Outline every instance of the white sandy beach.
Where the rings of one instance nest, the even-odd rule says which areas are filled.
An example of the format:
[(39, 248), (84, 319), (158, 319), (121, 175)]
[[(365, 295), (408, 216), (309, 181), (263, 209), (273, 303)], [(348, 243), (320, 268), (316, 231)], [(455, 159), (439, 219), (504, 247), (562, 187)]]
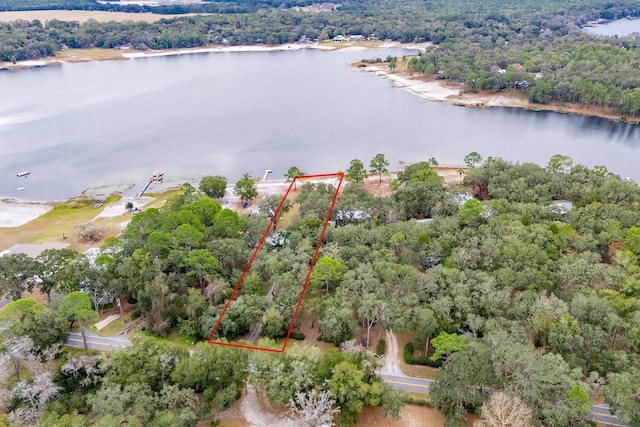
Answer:
[(0, 227), (16, 227), (24, 224), (42, 215), (51, 210), (53, 206), (47, 203), (40, 203), (22, 202), (6, 199), (8, 200), (0, 200)]
[(394, 85), (423, 98), (433, 101), (449, 102), (457, 105), (475, 107), (491, 107), (496, 106), (525, 107), (529, 105), (528, 100), (503, 95), (498, 93), (487, 95), (473, 94), (464, 92), (464, 85), (453, 83), (447, 80), (437, 81), (425, 81), (418, 77), (414, 78), (405, 75), (392, 73), (387, 70), (377, 66), (369, 66), (360, 70), (362, 70), (392, 81)]

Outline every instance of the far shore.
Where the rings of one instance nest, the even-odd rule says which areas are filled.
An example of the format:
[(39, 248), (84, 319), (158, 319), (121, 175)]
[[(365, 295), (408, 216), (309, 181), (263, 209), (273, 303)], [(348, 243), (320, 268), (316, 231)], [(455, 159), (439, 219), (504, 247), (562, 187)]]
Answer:
[(374, 64), (368, 64), (364, 67), (359, 67), (360, 70), (391, 80), (394, 85), (413, 94), (432, 101), (446, 102), (459, 106), (473, 108), (508, 107), (526, 109), (536, 111), (546, 111), (604, 118), (608, 120), (635, 123), (640, 123), (640, 117), (623, 117), (609, 111), (605, 108), (594, 106), (585, 107), (579, 104), (560, 103), (540, 104), (532, 103), (525, 97), (520, 94), (504, 92), (482, 91), (475, 93), (467, 92), (463, 84), (455, 83), (448, 80), (438, 80), (433, 77), (409, 73), (405, 70), (397, 70), (391, 71), (386, 63), (378, 63)]
[(33, 60), (18, 61), (14, 63), (0, 61), (0, 70), (14, 71), (40, 67), (60, 65), (64, 63), (126, 60), (166, 56), (176, 56), (194, 54), (202, 54), (232, 52), (261, 52), (294, 51), (304, 49), (315, 49), (328, 51), (349, 49), (354, 50), (365, 50), (369, 48), (393, 48), (404, 47), (408, 49), (423, 49), (423, 45), (409, 44), (403, 44), (399, 42), (382, 41), (364, 42), (351, 42), (335, 43), (331, 41), (322, 42), (293, 43), (278, 45), (240, 45), (236, 46), (224, 45), (212, 45), (200, 48), (191, 48), (142, 51), (128, 48), (114, 49), (91, 48), (87, 49), (67, 49), (57, 52), (55, 56), (41, 58)]
[[(386, 63), (373, 63), (357, 69), (392, 81), (394, 85), (422, 98), (432, 101), (446, 102), (459, 106), (473, 108), (508, 107), (526, 109), (536, 111), (546, 111), (604, 118), (608, 120), (635, 123), (640, 123), (640, 117), (624, 117), (613, 113), (605, 107), (591, 106), (586, 107), (579, 104), (560, 103), (540, 104), (531, 103), (526, 97), (520, 94), (506, 92), (480, 91), (476, 93), (467, 92), (463, 84), (455, 83), (448, 80), (438, 80), (432, 77), (410, 73), (401, 69), (391, 71)], [(56, 53), (55, 57), (50, 57), (13, 63), (0, 61), (0, 70), (20, 70), (39, 67), (60, 65), (64, 63), (103, 61), (132, 60), (142, 58), (233, 52), (262, 52), (295, 51), (303, 49), (316, 49), (328, 51), (349, 49), (354, 50), (364, 50), (372, 48), (402, 48), (423, 51), (430, 43), (415, 44), (385, 41), (351, 42), (336, 43), (329, 41), (325, 42), (292, 43), (280, 45), (250, 45), (230, 46), (218, 45), (199, 48), (192, 48), (142, 51), (131, 49), (68, 49)]]

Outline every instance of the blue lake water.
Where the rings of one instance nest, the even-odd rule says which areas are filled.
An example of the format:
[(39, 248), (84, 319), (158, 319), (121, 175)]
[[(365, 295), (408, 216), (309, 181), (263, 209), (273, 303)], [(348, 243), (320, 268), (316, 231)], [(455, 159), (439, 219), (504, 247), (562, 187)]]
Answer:
[(620, 19), (618, 20), (612, 21), (605, 24), (600, 24), (588, 27), (583, 27), (586, 31), (592, 34), (610, 36), (626, 36), (635, 32), (640, 32), (640, 19)]
[[(245, 172), (261, 177), (265, 169), (273, 169), (272, 178), (280, 178), (294, 164), (310, 174), (344, 170), (355, 157), (367, 164), (376, 153), (384, 153), (396, 170), (401, 160), (408, 163), (435, 157), (443, 165), (460, 165), (465, 155), (472, 151), (517, 162), (545, 164), (552, 155), (561, 153), (588, 167), (604, 164), (614, 173), (640, 180), (637, 162), (640, 146), (638, 126), (594, 118), (508, 108), (470, 109), (426, 100), (393, 86), (390, 81), (348, 66), (358, 59), (412, 53), (401, 49), (342, 50), (330, 52), (308, 49), (278, 52), (230, 52), (63, 65), (16, 72), (0, 72), (0, 196), (34, 200), (60, 200), (77, 195), (89, 188), (104, 187), (105, 192), (127, 188), (130, 195), (139, 192), (154, 169), (162, 168), (169, 182), (195, 182), (203, 175), (225, 175), (232, 183)], [(22, 170), (31, 170), (29, 178), (15, 177)]]

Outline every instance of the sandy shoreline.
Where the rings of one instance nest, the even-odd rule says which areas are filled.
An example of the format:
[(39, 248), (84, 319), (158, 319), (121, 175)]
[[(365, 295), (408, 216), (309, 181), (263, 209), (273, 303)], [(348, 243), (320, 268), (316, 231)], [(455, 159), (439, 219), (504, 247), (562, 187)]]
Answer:
[(412, 49), (421, 49), (421, 46), (412, 44), (403, 44), (399, 42), (349, 42), (337, 44), (329, 41), (327, 42), (293, 43), (278, 45), (252, 45), (230, 46), (212, 46), (200, 48), (192, 48), (142, 51), (130, 49), (70, 49), (57, 52), (55, 56), (31, 60), (18, 61), (14, 63), (0, 61), (0, 70), (14, 71), (39, 67), (60, 65), (66, 63), (100, 61), (131, 60), (131, 59), (202, 54), (233, 52), (264, 52), (295, 51), (305, 49), (314, 49), (327, 51), (340, 50), (365, 50), (369, 48), (393, 48), (404, 47)]
[[(30, 202), (11, 199), (0, 199), (0, 228), (13, 228), (18, 227), (45, 214), (55, 206), (56, 202)], [(225, 196), (219, 200), (223, 208), (228, 208), (241, 213), (252, 213), (256, 208), (257, 202), (267, 195), (277, 194), (284, 195), (291, 184), (283, 180), (269, 180), (267, 181), (256, 181), (256, 187), (259, 194), (258, 199), (251, 204), (248, 208), (244, 209), (239, 197), (234, 194), (232, 185), (227, 187)], [(130, 196), (122, 197), (116, 201), (107, 203), (103, 206), (100, 206), (100, 210), (91, 221), (103, 218), (116, 217), (124, 215), (128, 212), (125, 205), (130, 202), (136, 208), (141, 208), (152, 203), (162, 194), (179, 189), (180, 185), (165, 187), (158, 196)], [(443, 166), (435, 168), (448, 184), (457, 183), (460, 177), (459, 172), (460, 167), (453, 167)], [(390, 194), (390, 188), (387, 181), (385, 188), (379, 188), (377, 175), (372, 175), (366, 181), (371, 188), (372, 193), (378, 196), (385, 196)], [(332, 177), (325, 178), (314, 178), (305, 180), (301, 182), (323, 182), (333, 185), (337, 185), (338, 178)], [(396, 172), (384, 174), (390, 177), (395, 177)], [(196, 188), (198, 183), (192, 183)]]
[(604, 118), (613, 121), (624, 121), (632, 123), (640, 123), (640, 118), (624, 118), (609, 111), (605, 108), (600, 108), (593, 106), (585, 108), (584, 106), (575, 104), (560, 104), (556, 103), (544, 104), (531, 103), (527, 98), (520, 94), (514, 93), (483, 91), (476, 93), (466, 92), (464, 85), (446, 80), (436, 80), (432, 77), (413, 75), (401, 71), (391, 72), (386, 65), (369, 65), (357, 69), (392, 81), (393, 85), (430, 101), (445, 102), (464, 107), (477, 108), (502, 107), (508, 107), (526, 109), (534, 111), (548, 111), (560, 113)]
[(460, 84), (452, 83), (446, 80), (438, 81), (430, 80), (420, 76), (415, 77), (400, 73), (392, 73), (387, 70), (377, 66), (369, 66), (361, 70), (392, 81), (395, 86), (403, 89), (423, 98), (433, 101), (449, 102), (460, 106), (477, 107), (483, 107), (504, 106), (526, 108), (531, 106), (528, 100), (502, 94), (469, 94), (464, 92), (464, 85)]
[(27, 202), (21, 202), (8, 199), (0, 200), (0, 228), (11, 227), (17, 227), (26, 223), (46, 213), (53, 208), (53, 204), (49, 203)]

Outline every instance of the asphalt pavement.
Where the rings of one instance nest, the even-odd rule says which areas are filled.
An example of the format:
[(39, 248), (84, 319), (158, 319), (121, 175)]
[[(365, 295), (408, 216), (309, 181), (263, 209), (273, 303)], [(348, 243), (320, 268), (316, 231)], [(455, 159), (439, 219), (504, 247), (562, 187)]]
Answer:
[[(85, 333), (88, 348), (91, 349), (105, 351), (121, 350), (132, 345), (131, 341), (124, 338), (106, 337), (101, 337), (96, 334), (90, 333)], [(73, 347), (80, 348), (84, 348), (83, 338), (81, 333), (70, 333), (68, 338), (67, 345)]]
[(604, 425), (608, 426), (625, 427), (629, 427), (629, 425), (621, 422), (615, 415), (611, 415), (609, 405), (605, 404), (600, 404), (598, 405), (592, 405), (591, 408), (592, 419), (597, 422)]
[[(409, 392), (427, 394), (429, 393), (430, 385), (434, 383), (434, 380), (411, 377), (404, 375), (398, 375), (383, 373), (379, 373), (382, 380), (392, 388)], [(86, 333), (87, 344), (90, 349), (108, 351), (119, 350), (128, 347), (132, 345), (131, 341), (124, 338), (108, 337), (101, 337), (92, 333)], [(592, 419), (597, 422), (603, 425), (615, 427), (631, 427), (619, 421), (616, 416), (610, 414), (609, 406), (605, 404), (600, 404), (591, 406)], [(82, 337), (81, 333), (70, 333), (67, 345), (73, 347), (84, 348)]]
[(434, 382), (434, 380), (417, 378), (406, 376), (400, 376), (380, 373), (380, 376), (386, 384), (387, 383), (392, 388), (409, 392), (428, 394), (430, 385)]
[[(409, 392), (427, 394), (429, 393), (429, 389), (434, 380), (424, 379), (406, 376), (392, 375), (380, 373), (380, 377), (392, 388)], [(610, 413), (609, 405), (603, 404), (599, 404), (597, 405), (592, 405), (591, 408), (592, 419), (602, 425), (616, 427), (631, 427), (627, 424), (623, 423), (615, 416)]]

